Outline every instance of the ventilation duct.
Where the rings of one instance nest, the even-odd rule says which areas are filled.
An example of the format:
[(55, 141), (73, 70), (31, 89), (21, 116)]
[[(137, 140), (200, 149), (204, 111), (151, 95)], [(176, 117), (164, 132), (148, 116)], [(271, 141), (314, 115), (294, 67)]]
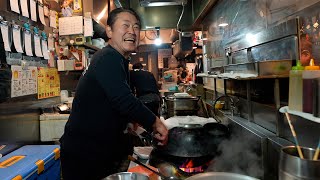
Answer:
[(139, 0), (140, 4), (140, 6), (145, 7), (164, 6), (179, 5), (181, 5), (182, 3), (186, 3), (187, 0)]

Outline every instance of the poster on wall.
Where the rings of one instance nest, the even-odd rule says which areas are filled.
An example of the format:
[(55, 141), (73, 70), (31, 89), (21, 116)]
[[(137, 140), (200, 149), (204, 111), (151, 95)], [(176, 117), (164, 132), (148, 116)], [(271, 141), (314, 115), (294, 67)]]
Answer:
[(40, 67), (38, 73), (38, 99), (50, 98), (51, 97), (60, 96), (60, 80), (58, 72), (56, 68), (48, 68)]
[(11, 93), (11, 97), (15, 97), (29, 95), (38, 93), (37, 92), (37, 67), (27, 67), (26, 69), (22, 69), (22, 67), (20, 66), (11, 66), (12, 74)]
[(167, 67), (168, 62), (164, 62), (167, 61), (171, 58), (172, 54), (172, 49), (158, 49), (158, 68), (164, 68), (164, 64), (166, 64)]

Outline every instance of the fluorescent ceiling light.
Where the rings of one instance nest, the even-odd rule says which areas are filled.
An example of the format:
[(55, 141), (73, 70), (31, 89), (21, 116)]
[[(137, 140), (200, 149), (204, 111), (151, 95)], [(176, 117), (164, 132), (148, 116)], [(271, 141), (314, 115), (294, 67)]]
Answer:
[(228, 26), (228, 23), (222, 23), (217, 26), (222, 27)]

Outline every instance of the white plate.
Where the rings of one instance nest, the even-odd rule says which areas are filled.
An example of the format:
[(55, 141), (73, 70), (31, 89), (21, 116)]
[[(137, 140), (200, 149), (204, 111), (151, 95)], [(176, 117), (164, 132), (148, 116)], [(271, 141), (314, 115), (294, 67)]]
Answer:
[(143, 147), (134, 147), (134, 153), (138, 156), (143, 159), (149, 159), (150, 154), (153, 149), (154, 148), (150, 146), (147, 146)]

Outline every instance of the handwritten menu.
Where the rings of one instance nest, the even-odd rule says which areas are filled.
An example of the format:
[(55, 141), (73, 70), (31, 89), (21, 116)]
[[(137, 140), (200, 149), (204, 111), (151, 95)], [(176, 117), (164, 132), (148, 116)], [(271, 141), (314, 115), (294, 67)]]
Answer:
[(38, 99), (50, 98), (51, 97), (60, 96), (60, 80), (58, 72), (56, 68), (47, 68), (42, 67), (38, 68)]
[(64, 35), (81, 34), (83, 33), (83, 16), (74, 16), (72, 17), (65, 17), (59, 18), (59, 34), (60, 36)]
[(36, 94), (37, 92), (37, 67), (31, 67), (31, 66), (23, 70), (21, 66), (11, 66), (12, 73), (11, 92), (11, 97), (26, 96), (24, 95)]

